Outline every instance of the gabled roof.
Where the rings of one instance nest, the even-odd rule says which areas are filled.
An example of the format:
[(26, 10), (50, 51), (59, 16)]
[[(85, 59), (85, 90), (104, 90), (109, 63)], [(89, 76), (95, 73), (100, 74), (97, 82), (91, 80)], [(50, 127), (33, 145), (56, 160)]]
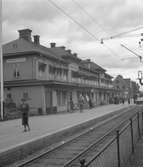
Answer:
[(40, 53), (44, 55), (49, 58), (53, 58), (60, 61), (64, 61), (66, 63), (62, 58), (52, 53), (49, 49), (49, 48), (46, 47), (39, 44), (38, 45), (33, 42), (26, 40), (22, 38), (15, 40), (10, 42), (3, 45), (3, 56), (5, 56), (11, 54), (11, 55), (19, 53), (35, 52)]
[(105, 72), (105, 76), (110, 79), (114, 78), (110, 75), (106, 73)]
[(126, 78), (125, 80), (124, 78), (124, 81), (126, 85), (126, 87), (130, 87), (131, 83), (131, 79), (130, 78)]
[(3, 45), (3, 48), (2, 46), (4, 56), (7, 54), (17, 53), (18, 52), (22, 52), (35, 51), (35, 49), (36, 49), (32, 43), (23, 39), (18, 39), (14, 40), (10, 42)]
[[(61, 46), (62, 47), (56, 47), (58, 46), (50, 48), (49, 47), (50, 51), (51, 51), (56, 55), (57, 55), (67, 61), (71, 63), (72, 61), (77, 63), (78, 64), (80, 68), (87, 70), (88, 72), (90, 71), (91, 73), (91, 71), (95, 72), (94, 70), (99, 71), (105, 72), (106, 70), (104, 69), (100, 66), (93, 62), (88, 62), (90, 61), (83, 60), (78, 57), (77, 58), (77, 54), (75, 57), (75, 54), (69, 53), (68, 50), (65, 50), (65, 47)], [(93, 64), (91, 65), (95, 68), (93, 69), (95, 70), (91, 69), (88, 68), (88, 63)]]
[(97, 64), (93, 62), (92, 62), (95, 68), (98, 70), (105, 72), (106, 70)]
[(73, 54), (68, 52), (69, 51), (64, 49), (66, 48), (62, 46), (60, 47), (56, 47), (58, 46), (51, 48), (49, 48), (50, 51), (59, 57), (65, 60), (71, 60), (79, 62), (82, 60)]
[(120, 75), (118, 75), (114, 80), (113, 82), (116, 84), (118, 84), (117, 81), (118, 81), (123, 85), (125, 85), (126, 84), (123, 77)]
[(106, 70), (102, 68), (102, 67), (98, 65), (94, 62), (90, 61), (90, 59), (86, 59), (88, 60), (83, 60), (82, 62), (85, 66), (89, 66), (87, 65), (90, 64), (90, 69), (92, 70), (96, 70), (100, 71), (105, 72)]
[(52, 47), (54, 48), (49, 48), (50, 51), (60, 57), (64, 56), (68, 54), (62, 47)]

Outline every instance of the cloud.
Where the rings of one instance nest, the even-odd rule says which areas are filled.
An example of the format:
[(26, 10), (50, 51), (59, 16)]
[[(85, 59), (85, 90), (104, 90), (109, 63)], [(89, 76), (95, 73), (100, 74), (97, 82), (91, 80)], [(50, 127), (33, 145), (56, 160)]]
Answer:
[[(130, 29), (131, 25), (133, 27), (143, 23), (141, 17), (143, 13), (143, 7), (141, 7), (139, 0), (137, 0), (135, 4), (134, 3), (130, 3), (126, 0), (100, 0), (100, 2), (96, 0), (84, 1), (79, 1), (75, 0), (91, 15), (93, 19), (89, 18), (85, 13), (79, 9), (77, 5), (70, 0), (55, 0), (56, 4), (66, 11), (65, 12), (69, 14), (98, 38), (100, 38), (106, 35), (113, 34), (117, 32), (120, 32), (124, 30)], [(67, 37), (72, 36), (76, 39), (89, 40), (94, 40), (88, 34), (72, 21), (68, 18), (51, 4), (50, 4), (48, 0), (3, 0), (3, 19), (9, 23), (9, 25), (21, 25), (21, 27), (25, 25), (28, 26), (35, 27), (36, 23), (37, 25), (41, 24), (48, 29), (50, 29), (51, 23), (54, 27), (59, 21), (63, 25), (65, 24), (65, 20), (68, 20), (69, 24), (69, 28), (68, 30), (70, 35)], [(60, 34), (64, 34), (64, 31), (60, 31), (59, 35)], [(51, 34), (55, 33), (51, 30)], [(107, 32), (103, 32), (103, 30), (106, 31)]]
[[(130, 75), (131, 70), (135, 70), (136, 67), (140, 67), (137, 57), (129, 59), (121, 60), (123, 58), (130, 57), (127, 55), (133, 55), (124, 49), (120, 47), (120, 43), (124, 44), (138, 53), (141, 53), (141, 51), (138, 52), (138, 39), (133, 38), (127, 39), (118, 39), (106, 41), (104, 46), (100, 44), (100, 41), (96, 41), (95, 37), (92, 37), (86, 32), (82, 29), (70, 19), (57, 9), (47, 0), (3, 0), (3, 43), (8, 42), (17, 38), (18, 38), (17, 30), (25, 28), (29, 28), (33, 30), (33, 34), (39, 34), (40, 36), (41, 43), (48, 47), (50, 42), (56, 42), (58, 46), (65, 45), (67, 49), (72, 49), (73, 52), (77, 52), (79, 56), (85, 59), (90, 58), (98, 64), (106, 68), (110, 71), (116, 72), (125, 70), (128, 75)], [(110, 36), (133, 28), (142, 25), (143, 8), (142, 1), (140, 0), (133, 1), (129, 0), (87, 0), (74, 0), (77, 2), (92, 16), (92, 19), (87, 16), (84, 12), (80, 10), (78, 6), (71, 0), (52, 0), (73, 18), (81, 24), (90, 32), (95, 35), (99, 39), (106, 36)]]
[(122, 68), (123, 70), (126, 69), (136, 69), (136, 68), (141, 66), (138, 58), (134, 57), (130, 57), (132, 58), (128, 58), (117, 60), (119, 59), (113, 60), (112, 58), (112, 62), (110, 58), (108, 61), (108, 59), (103, 63), (102, 64), (107, 68), (116, 68), (114, 69)]
[(12, 0), (6, 0), (4, 1), (3, 2), (3, 18), (4, 20), (8, 20), (10, 24), (14, 24), (18, 22), (20, 22), (24, 20), (26, 21), (26, 20), (39, 22), (46, 21), (50, 22), (51, 21), (60, 15), (56, 12), (55, 11), (51, 5), (47, 0)]
[(121, 75), (125, 78), (130, 78), (135, 81), (139, 83), (138, 78), (137, 80), (138, 76), (138, 69), (134, 70), (136, 69), (126, 69), (118, 68), (120, 69), (111, 68), (107, 68), (108, 73), (109, 73), (114, 77), (118, 76), (116, 75)]

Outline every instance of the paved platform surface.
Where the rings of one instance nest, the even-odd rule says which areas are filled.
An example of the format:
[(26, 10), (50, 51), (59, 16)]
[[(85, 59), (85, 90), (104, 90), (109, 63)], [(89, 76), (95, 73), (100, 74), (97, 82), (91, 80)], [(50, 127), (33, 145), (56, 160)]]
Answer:
[(136, 146), (135, 151), (135, 155), (133, 157), (130, 167), (143, 167), (143, 134), (141, 138), (139, 141)]
[(116, 105), (106, 105), (95, 108), (89, 110), (84, 110), (83, 113), (78, 112), (78, 111), (74, 113), (61, 114), (41, 116), (30, 117), (29, 121), (31, 129), (31, 131), (27, 132), (23, 132), (23, 128), (21, 124), (21, 119), (12, 120), (3, 122), (0, 122), (0, 152), (2, 152), (6, 150), (26, 142), (44, 135), (49, 135), (56, 132), (60, 131), (78, 124), (104, 115), (123, 108), (128, 106), (128, 104), (120, 104)]

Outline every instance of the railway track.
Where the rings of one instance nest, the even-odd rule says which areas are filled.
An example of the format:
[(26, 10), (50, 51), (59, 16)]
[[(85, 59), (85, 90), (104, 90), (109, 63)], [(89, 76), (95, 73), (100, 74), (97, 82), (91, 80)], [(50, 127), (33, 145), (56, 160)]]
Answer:
[(82, 133), (73, 137), (67, 141), (63, 141), (60, 145), (45, 152), (21, 164), (17, 165), (17, 167), (75, 167), (79, 166), (79, 159), (81, 159), (86, 156), (86, 159), (90, 159), (95, 152), (99, 150), (114, 134), (115, 130), (121, 123), (122, 122), (129, 118), (136, 113), (136, 111), (135, 107), (131, 107), (127, 109), (124, 109), (124, 112), (119, 113), (103, 121), (94, 127), (91, 128)]

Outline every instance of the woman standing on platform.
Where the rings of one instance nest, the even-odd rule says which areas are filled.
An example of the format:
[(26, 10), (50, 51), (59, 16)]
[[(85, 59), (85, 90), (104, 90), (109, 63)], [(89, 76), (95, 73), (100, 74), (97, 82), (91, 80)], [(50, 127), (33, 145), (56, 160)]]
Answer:
[(80, 94), (79, 98), (78, 102), (79, 100), (79, 106), (80, 112), (83, 112), (83, 106), (84, 102), (82, 94), (81, 96)]
[(26, 104), (26, 99), (23, 98), (21, 99), (22, 103), (20, 106), (20, 110), (22, 115), (22, 124), (24, 127), (24, 132), (28, 131), (26, 130), (30, 131), (29, 120), (29, 106), (27, 102)]

